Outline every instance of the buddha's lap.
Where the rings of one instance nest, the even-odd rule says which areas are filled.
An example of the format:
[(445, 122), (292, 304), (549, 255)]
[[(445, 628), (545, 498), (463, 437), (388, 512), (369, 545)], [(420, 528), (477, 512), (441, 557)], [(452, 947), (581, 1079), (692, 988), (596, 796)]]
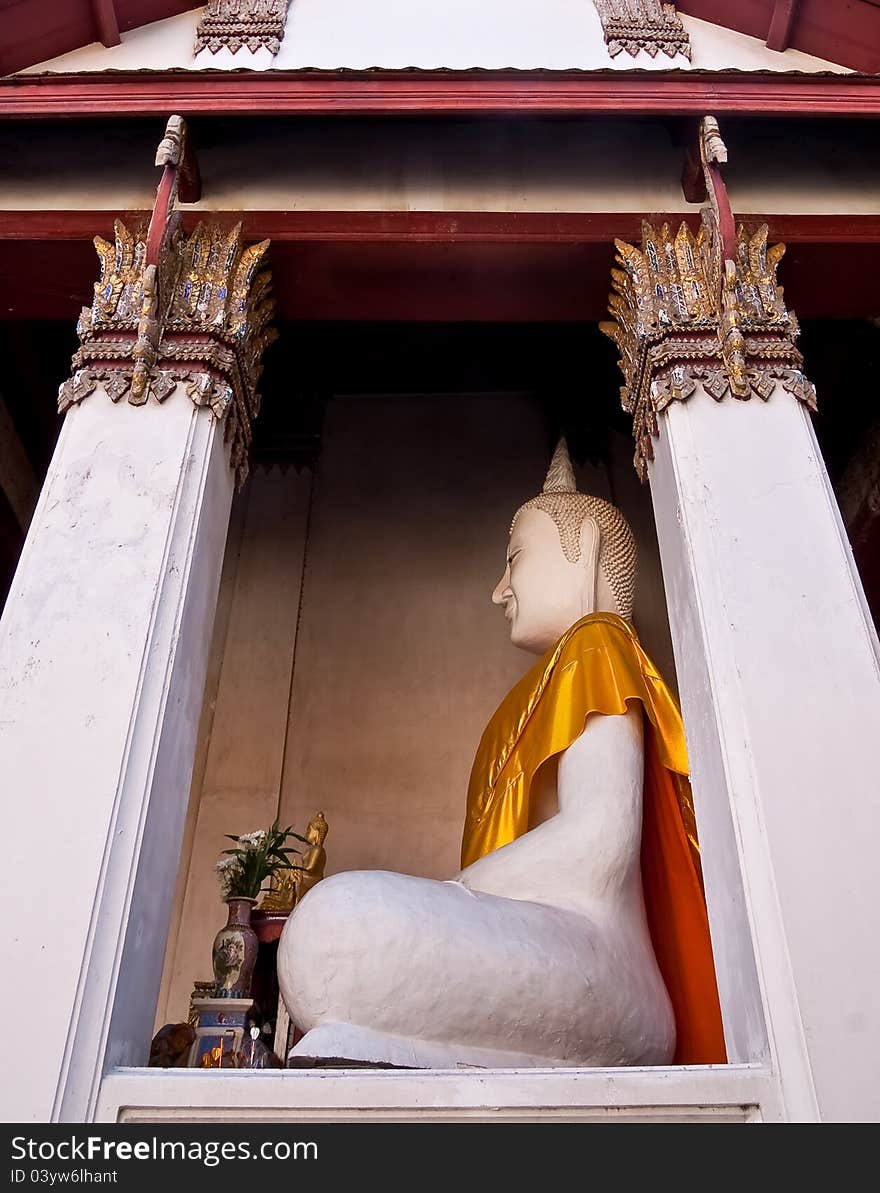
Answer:
[(315, 887), (293, 914), (279, 948), (279, 973), (303, 1026), (336, 1018), (390, 1030), (420, 1032), (435, 1015), (453, 1007), (459, 1021), (497, 1016), (499, 1029), (513, 1017), (521, 1021), (524, 1007), (543, 1009), (547, 1033), (555, 1033), (562, 1021), (581, 1031), (586, 1020), (610, 1032), (617, 1017), (633, 1015), (633, 1002), (619, 998), (622, 986), (647, 1008), (658, 999), (659, 974), (641, 939), (628, 940), (585, 915), (555, 907), (471, 891), (459, 882), (443, 882), (378, 871), (340, 873)]

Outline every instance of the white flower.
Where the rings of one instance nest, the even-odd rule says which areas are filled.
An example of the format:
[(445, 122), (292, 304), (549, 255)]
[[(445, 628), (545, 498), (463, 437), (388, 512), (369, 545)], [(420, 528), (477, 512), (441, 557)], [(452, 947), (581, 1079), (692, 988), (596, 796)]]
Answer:
[(229, 898), (232, 885), (241, 872), (239, 859), (233, 855), (219, 858), (215, 865), (215, 870), (217, 874), (222, 898)]
[(266, 840), (268, 835), (267, 830), (257, 830), (253, 832), (239, 836), (238, 843), (246, 848), (256, 850), (262, 847)]

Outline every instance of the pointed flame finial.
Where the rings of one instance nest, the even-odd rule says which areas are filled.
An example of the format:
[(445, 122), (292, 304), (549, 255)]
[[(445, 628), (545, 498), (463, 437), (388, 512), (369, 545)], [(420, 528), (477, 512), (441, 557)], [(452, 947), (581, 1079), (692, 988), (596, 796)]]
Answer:
[(576, 480), (569, 454), (566, 438), (562, 436), (559, 440), (550, 463), (542, 491), (546, 493), (573, 493), (577, 492)]

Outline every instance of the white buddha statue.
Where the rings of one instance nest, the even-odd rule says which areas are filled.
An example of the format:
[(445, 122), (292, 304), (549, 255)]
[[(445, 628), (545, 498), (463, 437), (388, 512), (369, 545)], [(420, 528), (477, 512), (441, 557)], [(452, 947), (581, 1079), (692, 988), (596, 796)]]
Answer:
[[(646, 913), (640, 860), (646, 764), (666, 782), (662, 814), (679, 844), (678, 866), (691, 867), (695, 841), (686, 798), (686, 758), (675, 704), (629, 626), (636, 566), (632, 533), (619, 511), (604, 501), (577, 493), (564, 442), (559, 444), (543, 493), (522, 507), (513, 521), (504, 573), (491, 598), (505, 611), (513, 644), (543, 657), (502, 703), (483, 736), (471, 776), (461, 873), (447, 882), (382, 871), (350, 871), (327, 878), (306, 895), (287, 922), (278, 949), (278, 978), (291, 1017), (304, 1033), (291, 1055), (420, 1067), (620, 1066), (669, 1064), (676, 1052), (676, 1015), (660, 971)], [(687, 883), (699, 935), (706, 926), (696, 871), (687, 871)], [(697, 1044), (687, 1060), (724, 1059)], [(708, 933), (695, 962), (704, 979)], [(717, 1001), (711, 974), (711, 992), (696, 991), (698, 1003)], [(657, 889), (668, 889), (664, 871)], [(711, 1028), (720, 1039), (720, 1019)]]

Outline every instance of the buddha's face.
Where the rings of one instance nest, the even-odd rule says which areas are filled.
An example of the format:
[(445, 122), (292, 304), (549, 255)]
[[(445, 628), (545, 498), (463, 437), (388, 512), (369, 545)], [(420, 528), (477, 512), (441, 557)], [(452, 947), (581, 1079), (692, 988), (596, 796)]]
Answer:
[(565, 557), (558, 529), (551, 517), (543, 510), (531, 508), (522, 512), (517, 518), (509, 541), (505, 572), (491, 595), (493, 603), (503, 606), (513, 644), (534, 653), (544, 654), (573, 623), (596, 609), (596, 578), (598, 547), (598, 533), (592, 519), (585, 519), (581, 529), (581, 556), (574, 564)]

